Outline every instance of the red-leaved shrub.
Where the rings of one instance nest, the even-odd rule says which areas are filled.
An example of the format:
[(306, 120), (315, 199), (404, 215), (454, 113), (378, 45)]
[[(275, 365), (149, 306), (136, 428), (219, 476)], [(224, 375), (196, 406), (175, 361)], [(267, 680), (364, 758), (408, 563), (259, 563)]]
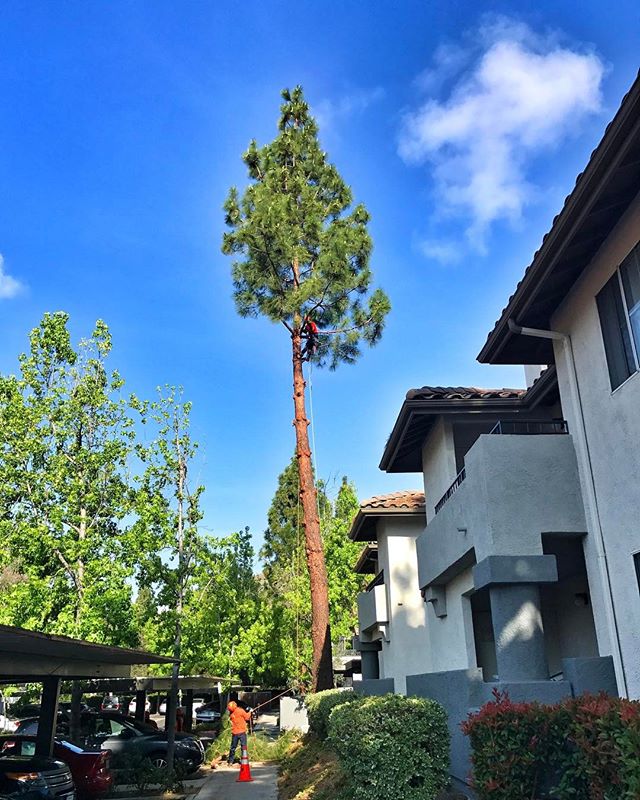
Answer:
[(461, 726), (471, 741), (474, 786), (481, 800), (534, 800), (551, 796), (560, 800), (638, 800), (640, 796), (640, 702), (600, 695), (586, 695), (553, 705), (546, 705), (534, 702), (512, 702), (507, 694), (494, 692), (495, 699), (470, 716)]

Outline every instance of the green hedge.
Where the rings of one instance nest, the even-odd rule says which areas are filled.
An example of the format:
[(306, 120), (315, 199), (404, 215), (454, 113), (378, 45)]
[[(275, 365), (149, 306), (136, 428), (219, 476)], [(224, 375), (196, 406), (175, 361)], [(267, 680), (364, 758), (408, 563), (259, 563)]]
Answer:
[(481, 800), (512, 800), (516, 798), (538, 798), (553, 797), (559, 800), (637, 800), (640, 796), (640, 702), (599, 695), (586, 695), (554, 705), (512, 702), (507, 695), (496, 692), (494, 701), (487, 704), (463, 724), (463, 731), (470, 737), (474, 775), (474, 786)]
[(449, 765), (449, 736), (446, 711), (436, 701), (391, 695), (362, 698), (356, 703), (342, 704), (332, 710), (329, 720), (329, 742), (337, 751), (348, 780), (347, 796), (353, 800), (432, 800), (447, 786)]
[(322, 740), (326, 739), (328, 734), (328, 726), (329, 716), (334, 707), (341, 704), (353, 702), (359, 699), (352, 690), (344, 690), (332, 689), (322, 691), (315, 693), (306, 695), (305, 699), (310, 729)]

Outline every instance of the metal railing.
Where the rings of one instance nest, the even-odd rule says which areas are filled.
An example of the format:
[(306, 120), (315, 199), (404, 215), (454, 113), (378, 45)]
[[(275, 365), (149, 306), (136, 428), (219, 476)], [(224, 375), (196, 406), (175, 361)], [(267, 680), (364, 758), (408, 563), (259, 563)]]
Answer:
[(568, 434), (568, 425), (565, 419), (540, 419), (538, 420), (499, 420), (490, 432), (490, 434), (519, 435), (541, 435), (564, 434)]
[(466, 475), (464, 466), (461, 471), (460, 471), (451, 485), (435, 506), (435, 514), (437, 514), (450, 498), (457, 490), (465, 479)]
[(364, 590), (368, 592), (374, 589), (376, 586), (384, 584), (384, 570), (381, 570), (369, 583)]

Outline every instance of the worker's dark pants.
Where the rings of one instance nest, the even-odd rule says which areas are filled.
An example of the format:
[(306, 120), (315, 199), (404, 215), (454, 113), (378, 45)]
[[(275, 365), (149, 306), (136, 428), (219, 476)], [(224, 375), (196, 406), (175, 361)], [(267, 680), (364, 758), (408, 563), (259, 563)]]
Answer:
[(235, 757), (235, 753), (238, 745), (242, 746), (241, 747), (241, 751), (247, 747), (247, 736), (246, 732), (239, 734), (233, 734), (232, 736), (231, 745), (228, 758), (228, 763), (231, 764), (234, 762)]

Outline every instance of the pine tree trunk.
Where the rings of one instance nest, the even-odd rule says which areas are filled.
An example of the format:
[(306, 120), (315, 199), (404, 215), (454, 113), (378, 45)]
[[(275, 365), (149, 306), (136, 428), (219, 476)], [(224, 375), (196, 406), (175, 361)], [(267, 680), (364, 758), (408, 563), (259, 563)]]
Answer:
[(300, 499), (303, 511), (303, 526), (305, 534), (305, 548), (310, 581), (312, 616), (312, 637), (313, 653), (312, 670), (313, 692), (333, 687), (333, 675), (327, 575), (318, 511), (316, 490), (312, 466), (308, 432), (309, 422), (306, 415), (305, 398), (305, 384), (302, 365), (302, 347), (301, 334), (295, 330), (292, 338), (293, 352), (294, 424), (296, 435), (296, 456), (298, 460)]

